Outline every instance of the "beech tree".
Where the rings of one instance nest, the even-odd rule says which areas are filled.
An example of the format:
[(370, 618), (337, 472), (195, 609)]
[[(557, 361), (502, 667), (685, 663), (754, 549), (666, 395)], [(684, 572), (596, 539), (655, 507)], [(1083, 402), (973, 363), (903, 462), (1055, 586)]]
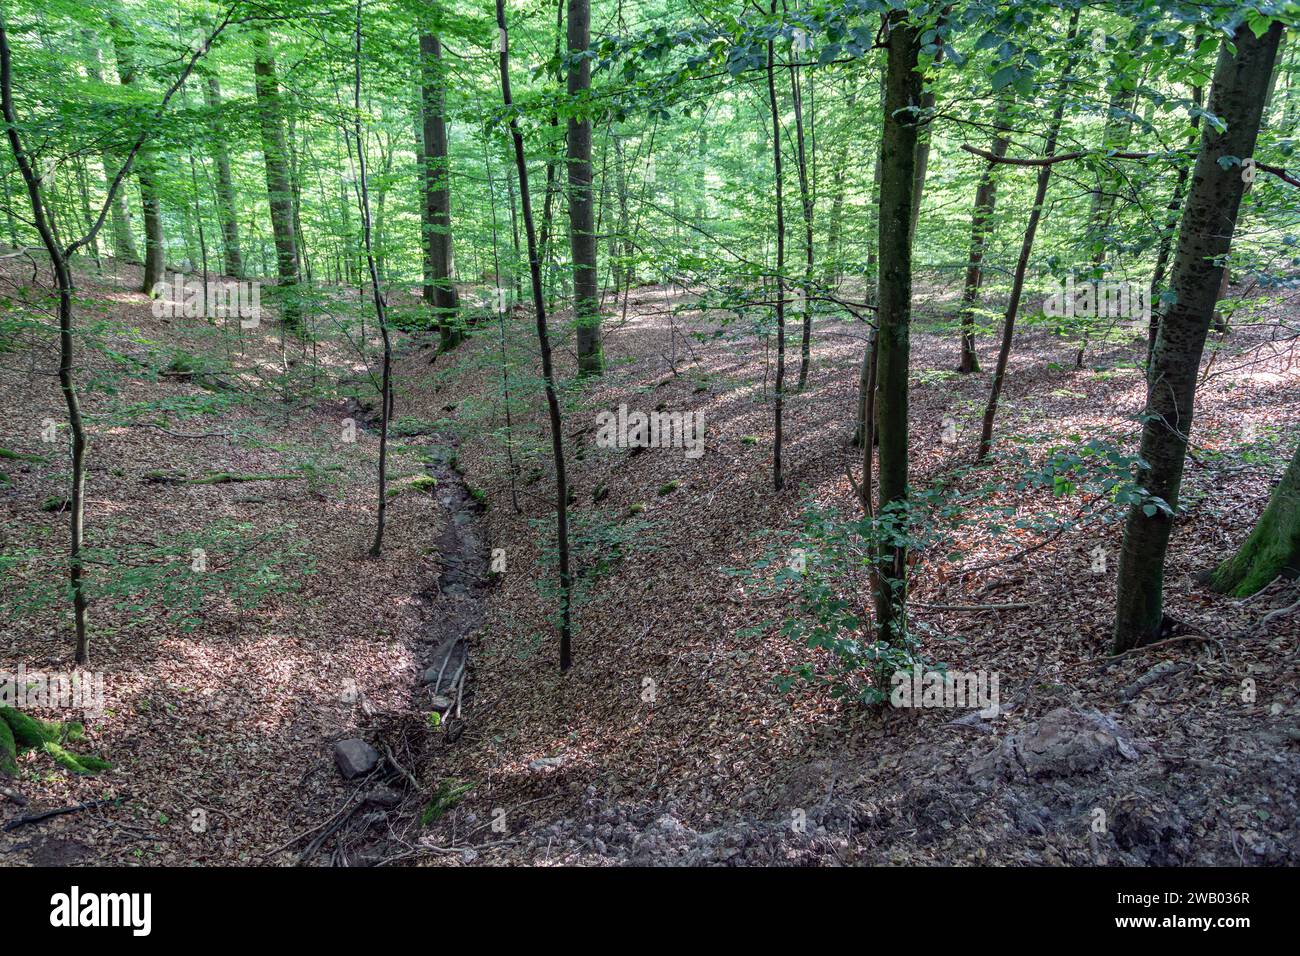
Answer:
[(597, 267), (597, 242), (593, 196), (592, 149), (592, 131), (588, 105), (585, 101), (590, 91), (591, 64), (587, 52), (590, 42), (590, 0), (568, 0), (567, 39), (570, 59), (567, 80), (570, 113), (567, 125), (567, 168), (571, 247), (573, 264), (574, 322), (577, 333), (577, 359), (579, 374), (601, 374), (604, 365), (601, 337), (600, 296)]
[(281, 320), (284, 327), (293, 332), (303, 332), (299, 284), (299, 256), (293, 209), (293, 188), (289, 165), (289, 153), (285, 137), (281, 96), (268, 28), (259, 25), (253, 32), (255, 57), (254, 66), (257, 112), (266, 172), (267, 193), (274, 239), (281, 306)]
[[(876, 421), (879, 429), (879, 491), (877, 515), (886, 530), (886, 540), (881, 543), (875, 565), (876, 630), (879, 641), (898, 642), (906, 631), (907, 561), (906, 531), (909, 464), (908, 455), (908, 390), (912, 285), (912, 219), (922, 75), (918, 72), (921, 28), (903, 11), (891, 11), (885, 22), (887, 58), (883, 126), (880, 150), (879, 291), (877, 319)], [(872, 456), (871, 441), (864, 441), (864, 458)]]
[(453, 235), (451, 217), (451, 176), (445, 115), (445, 79), (441, 43), (437, 32), (422, 32), (420, 38), (423, 144), (422, 148), (425, 228), (425, 272), (424, 297), (431, 307), (444, 350), (455, 347), (464, 337), (460, 327), (458, 294), (454, 285)]
[(1222, 44), (1209, 95), (1208, 108), (1223, 124), (1205, 124), (1184, 211), (1169, 285), (1177, 300), (1163, 313), (1153, 354), (1136, 481), (1146, 496), (1128, 510), (1118, 572), (1118, 588), (1113, 640), (1116, 653), (1159, 638), (1164, 621), (1163, 582), (1165, 559), (1177, 512), (1183, 468), (1193, 426), (1194, 402), (1200, 363), (1236, 227), (1238, 211), (1245, 188), (1241, 159), (1252, 157), (1283, 26), (1277, 20), (1238, 25)]

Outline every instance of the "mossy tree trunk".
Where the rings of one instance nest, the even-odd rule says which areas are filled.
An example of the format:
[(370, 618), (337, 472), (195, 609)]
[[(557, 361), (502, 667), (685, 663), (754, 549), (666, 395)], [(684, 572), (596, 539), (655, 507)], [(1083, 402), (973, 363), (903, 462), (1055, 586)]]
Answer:
[(1256, 593), (1280, 575), (1300, 576), (1300, 444), (1279, 484), (1274, 488), (1266, 507), (1250, 535), (1234, 556), (1220, 565), (1212, 575), (1211, 584), (1217, 591), (1243, 597)]

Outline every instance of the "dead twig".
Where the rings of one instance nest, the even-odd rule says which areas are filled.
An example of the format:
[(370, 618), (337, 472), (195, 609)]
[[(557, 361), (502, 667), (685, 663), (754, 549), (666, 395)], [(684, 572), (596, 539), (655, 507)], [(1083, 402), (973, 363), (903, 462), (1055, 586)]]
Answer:
[(105, 806), (120, 806), (125, 800), (129, 799), (129, 795), (124, 795), (119, 797), (85, 802), (74, 806), (54, 809), (20, 817), (5, 824), (0, 830), (11, 832), (23, 826), (36, 823), (59, 816), (71, 814), (90, 809), (94, 809)]

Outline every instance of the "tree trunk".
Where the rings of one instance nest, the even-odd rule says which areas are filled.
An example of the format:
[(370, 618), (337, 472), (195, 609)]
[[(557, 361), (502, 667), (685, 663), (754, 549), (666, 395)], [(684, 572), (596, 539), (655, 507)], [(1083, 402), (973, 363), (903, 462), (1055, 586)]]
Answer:
[[(1192, 165), (1191, 161), (1180, 164), (1171, 198), (1166, 210), (1166, 221), (1162, 230), (1150, 288), (1151, 315), (1149, 320), (1147, 353), (1145, 367), (1149, 371), (1156, 341), (1162, 308), (1160, 294), (1174, 240), (1177, 233), (1179, 218), (1184, 192)], [(1194, 147), (1198, 133), (1201, 118), (1199, 114), (1193, 117), (1191, 123), (1193, 131), (1189, 148)], [(1198, 108), (1202, 105), (1203, 91), (1201, 86), (1194, 86), (1192, 90), (1193, 101)]]
[[(1039, 168), (1035, 197), (1023, 240), (1013, 279), (992, 386), (983, 419), (980, 443), (976, 458), (977, 462), (984, 461), (991, 448), (993, 429), (1000, 393), (1003, 386), (1013, 339), (1015, 323), (1036, 233), (1042, 214), (1053, 165), (1045, 164)], [(1070, 52), (1061, 79), (1061, 87), (1050, 124), (1043, 155), (1049, 159), (1054, 155), (1064, 112), (1066, 90), (1078, 58), (1077, 52)], [(1067, 34), (1067, 44), (1072, 45), (1077, 37), (1079, 13), (1077, 7), (1072, 14)]]
[[(912, 198), (911, 228), (913, 241), (917, 225), (927, 172), (930, 151), (932, 114), (936, 101), (932, 77), (930, 83), (923, 83), (923, 91), (920, 98), (923, 126), (918, 132), (917, 155), (914, 176), (915, 180)], [(944, 58), (944, 48), (940, 45), (936, 50), (930, 67), (936, 74)], [(936, 30), (942, 30), (944, 22), (951, 13), (952, 4), (947, 4), (940, 13), (936, 26)]]
[[(162, 214), (155, 160), (151, 150), (140, 149), (135, 164), (140, 189), (145, 235), (145, 253), (141, 292), (152, 295), (156, 284), (164, 279), (165, 263), (165, 242), (163, 232)], [(136, 77), (136, 66), (134, 58), (134, 43), (125, 25), (115, 17), (110, 20), (114, 27), (114, 47), (117, 55), (119, 79), (123, 86), (133, 85)]]
[(1143, 465), (1134, 478), (1149, 498), (1130, 506), (1119, 564), (1114, 649), (1119, 653), (1155, 639), (1162, 627), (1164, 561), (1176, 511), (1187, 446), (1192, 430), (1195, 392), (1201, 359), (1245, 187), (1238, 159), (1253, 156), (1263, 105), (1282, 30), (1281, 22), (1273, 22), (1261, 38), (1245, 25), (1237, 28), (1233, 40), (1221, 46), (1209, 98), (1209, 110), (1227, 124), (1223, 131), (1205, 123), (1169, 284), (1176, 297), (1161, 321), (1152, 363), (1140, 452)]
[(392, 401), (391, 378), (392, 347), (387, 322), (386, 303), (381, 289), (379, 272), (372, 242), (372, 229), (365, 150), (361, 122), (361, 95), (362, 0), (357, 0), (355, 19), (354, 42), (353, 126), (358, 172), (358, 192), (364, 248), (371, 282), (372, 296), (383, 344), (381, 395), (381, 421), (377, 485), (377, 512), (376, 531), (370, 551), (373, 557), (381, 556), (386, 523), (388, 435)]
[(1279, 484), (1275, 487), (1263, 513), (1249, 536), (1234, 556), (1220, 565), (1212, 575), (1211, 583), (1215, 590), (1243, 598), (1257, 592), (1281, 575), (1293, 578), (1300, 576), (1300, 444), (1295, 453)]
[(554, 376), (537, 242), (532, 216), (526, 158), (517, 118), (513, 112), (509, 76), (508, 37), (503, 0), (496, 0), (496, 13), (499, 35), (499, 64), (503, 101), (509, 116), (509, 125), (514, 147), (522, 216), (524, 221), (544, 386), (547, 402), (556, 480), (557, 545), (561, 594), (560, 647), (560, 671), (566, 672), (571, 664), (572, 585), (568, 530), (568, 493), (563, 446), (563, 429)]
[(221, 92), (217, 75), (213, 73), (208, 76), (204, 92), (206, 104), (212, 115), (210, 127), (212, 136), (211, 150), (216, 173), (216, 195), (222, 234), (224, 267), (226, 275), (243, 279), (243, 263), (240, 249), (235, 196), (228, 149), (221, 133), (218, 116), (221, 105)]
[[(781, 491), (785, 485), (782, 467), (783, 435), (783, 410), (785, 363), (785, 315), (784, 248), (785, 233), (783, 203), (783, 177), (780, 138), (780, 115), (775, 86), (774, 45), (770, 39), (767, 45), (767, 76), (772, 128), (773, 158), (776, 213), (776, 288), (775, 311), (777, 327), (777, 357), (774, 392), (774, 425), (773, 478), (775, 491)], [(772, 0), (772, 14), (776, 13), (776, 0)]]
[[(140, 264), (141, 260), (130, 227), (130, 215), (127, 200), (127, 193), (124, 188), (116, 191), (110, 209), (109, 229), (114, 257), (123, 263)], [(88, 46), (86, 57), (88, 76), (97, 83), (104, 83), (100, 60), (97, 37), (92, 31), (82, 31)], [(105, 177), (105, 190), (114, 180), (122, 165), (107, 149), (100, 154)]]
[(802, 95), (799, 68), (792, 63), (790, 67), (792, 98), (795, 119), (797, 168), (804, 230), (805, 267), (803, 281), (803, 311), (801, 349), (801, 360), (797, 390), (801, 390), (806, 386), (810, 361), (810, 342), (812, 323), (812, 284), (815, 265), (814, 238), (814, 196), (810, 187), (803, 120)]
[(425, 248), (427, 278), (423, 296), (432, 309), (443, 351), (453, 348), (463, 340), (463, 332), (459, 323), (459, 301), (453, 282), (454, 270), (448, 142), (445, 118), (445, 77), (439, 35), (425, 32), (420, 38), (424, 151), (424, 201), (427, 230)]
[[(580, 375), (598, 375), (603, 372), (604, 364), (600, 324), (600, 298), (597, 265), (597, 241), (594, 222), (591, 146), (592, 142), (591, 123), (583, 102), (590, 92), (590, 59), (584, 56), (568, 70), (567, 85), (568, 95), (581, 111), (570, 115), (567, 126), (567, 157), (571, 251), (573, 263), (574, 303), (578, 371)], [(590, 45), (590, 0), (568, 0), (567, 40), (570, 56), (585, 53)]]
[[(969, 257), (963, 292), (961, 319), (961, 356), (958, 372), (965, 374), (978, 372), (980, 368), (975, 348), (975, 307), (978, 301), (983, 278), (982, 262), (988, 236), (990, 232), (996, 199), (996, 163), (987, 161), (978, 183), (973, 209)], [(994, 122), (997, 132), (993, 139), (991, 150), (994, 155), (1000, 158), (1005, 156), (1009, 145), (1008, 98), (1000, 98)]]
[[(905, 533), (908, 472), (908, 389), (912, 279), (911, 234), (916, 165), (921, 76), (917, 70), (920, 46), (919, 30), (901, 11), (888, 14), (886, 88), (880, 154), (879, 290), (877, 319), (876, 420), (879, 430), (879, 519), (889, 539), (881, 542), (876, 557), (874, 581), (877, 639), (893, 644), (900, 641), (906, 633), (906, 547), (901, 538)], [(864, 441), (864, 457), (871, 455), (870, 443)]]
[(267, 29), (260, 26), (253, 31), (255, 58), (254, 67), (256, 100), (266, 171), (268, 196), (277, 262), (282, 323), (286, 329), (299, 333), (303, 332), (299, 292), (298, 254), (294, 225), (292, 185), (283, 124), (280, 92)]

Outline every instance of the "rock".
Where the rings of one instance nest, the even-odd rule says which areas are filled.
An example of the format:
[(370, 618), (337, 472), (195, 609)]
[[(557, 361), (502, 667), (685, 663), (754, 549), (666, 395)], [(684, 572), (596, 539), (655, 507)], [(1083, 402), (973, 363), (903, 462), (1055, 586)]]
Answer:
[(430, 705), (431, 709), (444, 713), (450, 710), (454, 704), (453, 698), (442, 695), (435, 695), (430, 698)]
[(337, 741), (334, 745), (334, 754), (337, 766), (344, 779), (350, 780), (371, 772), (378, 764), (380, 757), (379, 753), (365, 741), (359, 738), (353, 738)]
[(529, 769), (534, 770), (540, 770), (560, 767), (564, 761), (564, 756), (555, 756), (536, 759), (529, 763)]
[(1052, 711), (1020, 733), (1007, 736), (990, 752), (979, 757), (969, 765), (969, 774), (974, 781), (988, 783), (998, 778), (1031, 779), (1037, 780), (1067, 777), (1090, 772), (1121, 759), (1135, 760), (1139, 755), (1125, 733), (1113, 719), (1094, 710), (1079, 710), (1062, 707)]

